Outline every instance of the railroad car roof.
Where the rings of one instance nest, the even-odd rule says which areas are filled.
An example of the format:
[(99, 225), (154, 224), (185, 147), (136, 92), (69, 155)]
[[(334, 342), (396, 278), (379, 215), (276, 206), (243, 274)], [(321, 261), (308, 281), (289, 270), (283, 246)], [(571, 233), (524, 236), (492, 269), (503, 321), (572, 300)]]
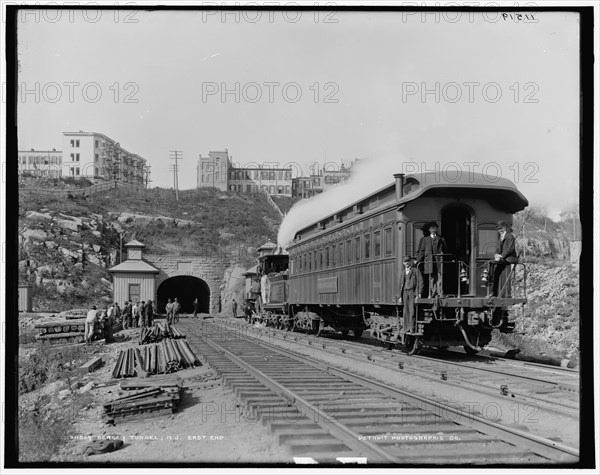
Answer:
[[(405, 175), (404, 180), (405, 195), (392, 205), (396, 206), (410, 202), (433, 190), (439, 191), (452, 189), (481, 190), (481, 197), (497, 202), (499, 207), (513, 213), (521, 210), (529, 205), (528, 201), (512, 181), (505, 178), (486, 175), (480, 173), (460, 172), (433, 172)], [(356, 205), (366, 201), (377, 195), (388, 193), (394, 189), (396, 183), (394, 182), (353, 202), (333, 213), (328, 214), (295, 232), (296, 236), (321, 222), (352, 208)]]

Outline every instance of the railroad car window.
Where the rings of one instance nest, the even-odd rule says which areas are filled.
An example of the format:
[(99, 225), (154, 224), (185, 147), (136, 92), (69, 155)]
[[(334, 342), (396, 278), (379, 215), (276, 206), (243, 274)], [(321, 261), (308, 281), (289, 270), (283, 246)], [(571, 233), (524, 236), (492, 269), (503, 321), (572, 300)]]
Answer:
[(324, 252), (324, 267), (327, 268), (329, 267), (330, 258), (329, 254), (330, 250), (329, 246), (326, 246)]
[(337, 247), (334, 243), (332, 246), (332, 250), (331, 254), (332, 258), (331, 263), (334, 268), (337, 264)]
[[(418, 246), (421, 239), (425, 234), (424, 230), (426, 223), (415, 223), (413, 227), (413, 238), (411, 243), (407, 243), (406, 249), (407, 255), (411, 255), (415, 256), (418, 250)], [(412, 250), (410, 245), (411, 245), (412, 244)]]
[(371, 244), (370, 236), (371, 235), (367, 234), (365, 235), (364, 236), (364, 241), (365, 245), (364, 248), (365, 250), (364, 255), (364, 259), (367, 260), (370, 258)]
[(308, 271), (311, 271), (312, 269), (312, 251), (308, 253)]
[(360, 260), (360, 236), (357, 236), (355, 239), (355, 260), (358, 261)]
[(338, 261), (339, 265), (343, 265), (344, 261), (344, 243), (343, 241), (339, 243), (338, 248), (338, 253), (339, 253), (338, 257)]
[(346, 243), (346, 259), (348, 263), (351, 263), (352, 258), (351, 251), (351, 240), (347, 240)]
[(386, 228), (384, 231), (384, 242), (385, 256), (389, 256), (392, 255), (393, 251), (392, 229), (393, 228)]
[(497, 230), (492, 229), (478, 229), (478, 257), (493, 257), (494, 253), (495, 253), (498, 236)]
[(380, 231), (376, 231), (374, 232), (373, 241), (373, 257), (378, 259), (381, 255), (381, 233)]

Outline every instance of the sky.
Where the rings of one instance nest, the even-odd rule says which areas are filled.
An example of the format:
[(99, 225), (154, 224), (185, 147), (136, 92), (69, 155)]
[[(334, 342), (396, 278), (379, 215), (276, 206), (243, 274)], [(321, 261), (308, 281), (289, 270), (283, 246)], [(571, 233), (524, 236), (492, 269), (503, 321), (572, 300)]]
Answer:
[(555, 215), (579, 200), (579, 16), (569, 12), (536, 12), (533, 18), (505, 19), (500, 13), (462, 12), (424, 15), (420, 12), (297, 12), (107, 11), (94, 12), (45, 10), (20, 16), (18, 24), (19, 83), (18, 122), (19, 149), (61, 149), (63, 131), (98, 131), (116, 140), (124, 148), (147, 159), (152, 168), (151, 186), (172, 187), (169, 150), (183, 151), (178, 185), (182, 189), (195, 188), (198, 155), (227, 148), (235, 164), (270, 163), (308, 172), (314, 162), (337, 164), (367, 157), (374, 173), (358, 176), (359, 194), (392, 182), (392, 173), (430, 171), (450, 173), (475, 171), (511, 179), (534, 206), (543, 206)]

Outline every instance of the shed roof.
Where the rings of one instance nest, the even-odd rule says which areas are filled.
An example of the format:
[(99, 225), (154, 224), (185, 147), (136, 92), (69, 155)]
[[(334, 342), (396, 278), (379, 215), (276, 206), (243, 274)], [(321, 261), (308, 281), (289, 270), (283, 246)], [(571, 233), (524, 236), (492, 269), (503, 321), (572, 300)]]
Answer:
[(133, 240), (124, 245), (126, 246), (124, 247), (144, 247), (146, 246), (142, 243), (136, 240)]
[(276, 244), (269, 240), (264, 244), (258, 248), (258, 251), (268, 249), (273, 249), (277, 248), (277, 244)]
[(256, 265), (247, 270), (242, 274), (243, 276), (252, 275), (257, 275), (258, 273), (258, 265)]
[(127, 260), (120, 264), (109, 269), (109, 272), (148, 273), (159, 273), (160, 270), (148, 263), (139, 259), (134, 260)]

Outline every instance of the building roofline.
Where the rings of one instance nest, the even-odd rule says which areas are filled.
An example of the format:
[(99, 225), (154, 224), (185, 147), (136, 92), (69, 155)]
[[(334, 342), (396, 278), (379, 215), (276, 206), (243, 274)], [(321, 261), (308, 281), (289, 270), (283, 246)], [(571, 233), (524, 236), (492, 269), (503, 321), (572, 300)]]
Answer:
[[(114, 144), (121, 143), (116, 140), (109, 137), (102, 133), (96, 132), (62, 132), (63, 136), (100, 136)], [(129, 151), (120, 145), (118, 147), (132, 157), (136, 157), (146, 162), (146, 159), (136, 154)]]

